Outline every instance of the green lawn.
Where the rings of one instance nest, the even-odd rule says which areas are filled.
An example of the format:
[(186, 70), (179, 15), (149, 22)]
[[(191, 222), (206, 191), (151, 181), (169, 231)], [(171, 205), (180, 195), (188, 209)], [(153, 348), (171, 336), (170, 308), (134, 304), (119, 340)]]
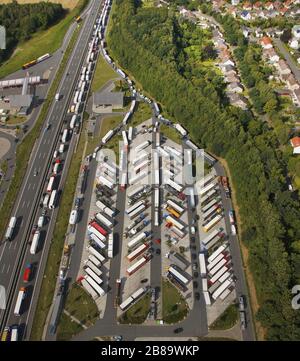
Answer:
[(182, 142), (181, 138), (179, 134), (175, 129), (168, 126), (164, 124), (161, 124), (160, 126), (160, 130), (166, 137), (179, 144), (182, 144)]
[(118, 75), (104, 59), (100, 54), (99, 56), (91, 88), (92, 92), (95, 92), (100, 90), (108, 81), (113, 79), (118, 78)]
[(88, 2), (88, 0), (80, 0), (76, 7), (66, 15), (66, 17), (56, 24), (45, 31), (41, 31), (33, 35), (31, 39), (25, 42), (19, 44), (16, 50), (12, 56), (0, 66), (0, 78), (4, 77), (20, 69), (23, 64), (35, 59), (40, 56), (46, 53), (50, 53), (53, 54), (61, 45), (68, 29), (74, 20), (75, 16), (79, 15)]
[(86, 293), (82, 287), (75, 283), (74, 283), (68, 292), (66, 301), (65, 308), (71, 315), (75, 317), (81, 322), (87, 326), (94, 324), (99, 314), (97, 307), (94, 301), (90, 296), (90, 295)]
[(57, 341), (67, 341), (71, 339), (74, 336), (83, 330), (83, 327), (76, 322), (72, 320), (69, 316), (63, 313), (61, 317), (59, 325), (57, 329)]
[(132, 306), (119, 318), (119, 322), (125, 324), (141, 324), (145, 321), (150, 310), (150, 305), (151, 297), (149, 293), (148, 293), (142, 297), (137, 303)]
[(224, 330), (232, 328), (237, 322), (238, 318), (238, 308), (236, 304), (231, 304), (224, 312), (210, 327), (211, 330)]
[(164, 322), (169, 323), (177, 323), (185, 318), (189, 311), (188, 306), (183, 298), (177, 289), (169, 281), (165, 280), (162, 283), (162, 292), (163, 318)]
[(7, 119), (6, 124), (14, 125), (15, 124), (19, 124), (24, 122), (28, 119), (27, 118), (23, 116), (19, 116), (9, 115), (8, 120)]
[(132, 126), (136, 126), (142, 123), (152, 117), (152, 113), (149, 104), (147, 104), (143, 102), (137, 102), (136, 105), (136, 107), (133, 115), (129, 123)]

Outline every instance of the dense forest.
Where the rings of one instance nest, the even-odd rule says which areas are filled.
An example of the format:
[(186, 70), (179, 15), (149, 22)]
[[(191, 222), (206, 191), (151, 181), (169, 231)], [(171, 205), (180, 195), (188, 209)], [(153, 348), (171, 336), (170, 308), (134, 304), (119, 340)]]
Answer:
[(0, 63), (7, 59), (19, 42), (29, 39), (31, 35), (39, 30), (44, 30), (59, 20), (66, 14), (61, 4), (57, 4), (49, 2), (43, 2), (32, 4), (25, 4), (21, 5), (15, 0), (12, 3), (0, 5), (0, 24), (6, 27), (6, 50), (0, 50)]
[[(242, 238), (249, 250), (249, 261), (261, 307), (256, 316), (267, 329), (267, 338), (271, 340), (296, 340), (300, 338), (300, 314), (291, 307), (291, 288), (300, 281), (300, 206), (296, 195), (288, 191), (286, 181), (286, 163), (279, 147), (278, 138), (272, 129), (250, 113), (227, 105), (222, 98), (222, 86), (216, 74), (206, 73), (203, 68), (193, 69), (193, 57), (196, 53), (189, 50), (191, 41), (197, 41), (197, 28), (188, 27), (188, 33), (173, 11), (169, 11), (165, 8), (142, 8), (139, 1), (131, 0), (116, 0), (116, 10), (112, 17), (113, 25), (108, 41), (112, 56), (140, 82), (146, 90), (160, 102), (174, 121), (181, 122), (190, 132), (194, 141), (211, 152), (226, 159), (228, 163), (237, 195), (241, 219)], [(236, 44), (246, 46), (239, 32), (231, 28)]]

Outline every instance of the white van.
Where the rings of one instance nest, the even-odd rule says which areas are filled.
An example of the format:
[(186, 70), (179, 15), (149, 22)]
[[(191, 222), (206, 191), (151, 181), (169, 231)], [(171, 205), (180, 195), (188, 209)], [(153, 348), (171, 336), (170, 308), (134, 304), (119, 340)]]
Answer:
[(59, 101), (60, 97), (60, 94), (58, 93), (56, 93), (55, 98), (56, 101)]
[(44, 208), (48, 207), (48, 204), (50, 196), (49, 194), (46, 194), (43, 201), (43, 206)]
[(44, 216), (40, 216), (38, 219), (38, 223), (37, 223), (39, 228), (42, 228), (44, 224), (44, 219), (45, 217)]
[(64, 144), (60, 144), (59, 149), (59, 153), (63, 153), (65, 149), (65, 145)]

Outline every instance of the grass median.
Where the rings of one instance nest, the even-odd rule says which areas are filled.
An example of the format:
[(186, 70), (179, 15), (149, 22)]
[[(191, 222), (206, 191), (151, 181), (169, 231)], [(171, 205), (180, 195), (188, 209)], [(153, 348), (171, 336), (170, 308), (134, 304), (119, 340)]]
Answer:
[(63, 19), (53, 26), (44, 31), (40, 31), (33, 35), (31, 39), (25, 42), (19, 44), (13, 55), (5, 62), (0, 66), (0, 79), (22, 68), (23, 64), (33, 60), (46, 53), (53, 54), (57, 49), (61, 47), (65, 34), (76, 17), (80, 14), (87, 4), (89, 0), (80, 0), (77, 5), (73, 10), (68, 12), (64, 19)]
[(29, 132), (18, 146), (16, 153), (16, 166), (14, 174), (12, 178), (10, 186), (0, 210), (0, 236), (3, 237), (5, 228), (8, 222), (11, 212), (27, 170), (30, 157), (34, 144), (38, 137), (51, 105), (65, 69), (70, 55), (73, 49), (79, 34), (79, 28), (77, 28), (74, 33), (66, 50), (58, 70), (49, 91), (46, 99), (43, 105), (38, 118), (32, 130)]
[(236, 304), (233, 304), (228, 307), (210, 327), (210, 330), (224, 330), (232, 328), (237, 322), (238, 320), (238, 308)]

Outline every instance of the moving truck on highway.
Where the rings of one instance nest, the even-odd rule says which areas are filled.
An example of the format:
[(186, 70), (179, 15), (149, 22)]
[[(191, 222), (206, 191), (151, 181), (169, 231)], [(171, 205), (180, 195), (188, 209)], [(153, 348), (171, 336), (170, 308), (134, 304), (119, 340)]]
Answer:
[(100, 213), (97, 213), (95, 216), (96, 219), (100, 221), (99, 222), (103, 223), (103, 224), (109, 228), (111, 228), (113, 226), (113, 222), (112, 222), (106, 217)]
[(135, 273), (135, 272), (141, 268), (147, 263), (148, 259), (145, 257), (143, 257), (135, 263), (126, 270), (127, 275), (129, 276)]
[(130, 117), (132, 113), (131, 112), (127, 112), (124, 118), (123, 117), (123, 122), (122, 120), (123, 125), (126, 125), (127, 124)]
[(95, 300), (98, 298), (98, 294), (94, 289), (86, 280), (87, 279), (82, 279), (81, 282), (81, 284), (85, 290), (89, 293), (91, 297)]
[(62, 143), (66, 143), (68, 139), (68, 133), (69, 133), (68, 129), (64, 129), (62, 137)]
[(54, 209), (56, 205), (57, 190), (53, 190), (50, 197), (49, 204), (49, 209)]
[(113, 233), (111, 233), (109, 234), (108, 243), (108, 258), (113, 258)]
[(65, 145), (64, 144), (60, 144), (59, 149), (59, 153), (63, 154), (61, 153), (63, 153), (65, 149)]
[(157, 117), (160, 113), (160, 110), (158, 104), (155, 102), (153, 102), (154, 110), (155, 110), (155, 114)]
[(143, 232), (141, 233), (135, 237), (130, 241), (129, 241), (127, 246), (129, 247), (127, 248), (132, 248), (136, 246), (138, 244), (144, 240), (150, 235), (149, 232)]
[(31, 274), (32, 268), (32, 264), (28, 263), (30, 264), (27, 264), (27, 265), (24, 272), (23, 278), (23, 282), (27, 283), (28, 282), (29, 282)]
[(155, 210), (154, 217), (154, 226), (159, 226), (159, 215), (158, 210)]
[(108, 131), (102, 139), (102, 143), (105, 144), (107, 143), (114, 134), (114, 132), (112, 129)]
[(206, 266), (205, 255), (203, 253), (199, 253), (199, 261), (200, 271), (201, 277), (206, 277), (207, 271)]
[(51, 176), (48, 183), (47, 188), (47, 192), (50, 193), (51, 193), (54, 187), (55, 181), (55, 176)]
[(211, 301), (210, 297), (209, 292), (203, 292), (204, 297), (206, 305), (209, 306), (211, 305)]
[(125, 130), (123, 130), (122, 133), (123, 142), (126, 149), (128, 148), (128, 141), (127, 134)]
[(185, 225), (180, 222), (173, 217), (169, 215), (166, 217), (166, 221), (169, 223), (170, 223), (176, 227), (180, 230), (181, 230), (182, 232), (185, 227)]
[(16, 303), (14, 311), (14, 315), (16, 316), (20, 316), (21, 313), (23, 300), (25, 299), (26, 295), (26, 291), (25, 287), (21, 287), (18, 294)]
[(158, 131), (156, 134), (156, 147), (159, 147), (160, 145), (160, 134)]
[(185, 285), (187, 285), (189, 281), (179, 270), (174, 268), (174, 266), (170, 266), (168, 270), (174, 278), (178, 280)]
[(48, 207), (48, 203), (50, 198), (50, 196), (51, 195), (47, 194), (44, 196), (43, 203), (43, 207), (46, 208)]
[(5, 239), (7, 240), (11, 240), (13, 235), (14, 229), (16, 224), (17, 218), (15, 217), (11, 217), (9, 223), (8, 227), (5, 234)]
[(127, 255), (127, 258), (129, 262), (131, 262), (136, 258), (142, 254), (149, 248), (149, 244), (148, 243), (144, 243), (138, 247), (133, 251)]
[(212, 220), (205, 225), (203, 227), (204, 232), (207, 232), (213, 227), (222, 219), (222, 215), (216, 215)]
[(10, 341), (18, 341), (18, 326), (13, 326), (11, 330), (11, 334)]
[(39, 228), (42, 228), (44, 224), (45, 217), (44, 216), (40, 216), (38, 219), (38, 223), (37, 224)]
[(76, 124), (77, 119), (77, 115), (74, 114), (71, 119), (70, 124), (70, 129), (74, 129), (74, 128)]
[(85, 279), (92, 287), (98, 294), (100, 297), (104, 295), (105, 293), (105, 292), (96, 281), (94, 281), (91, 277), (86, 275), (84, 278), (85, 278)]
[(132, 141), (133, 137), (133, 127), (129, 127), (128, 136), (128, 140), (131, 141)]
[(55, 163), (53, 169), (53, 174), (56, 175), (59, 173), (60, 163), (60, 161), (59, 161)]
[(69, 219), (69, 224), (71, 225), (75, 225), (77, 223), (78, 217), (78, 211), (74, 209), (74, 210), (71, 211)]
[(175, 129), (183, 136), (186, 136), (187, 134), (187, 132), (181, 125), (177, 123), (177, 124), (174, 125)]
[(30, 252), (32, 255), (36, 254), (38, 248), (40, 236), (40, 231), (36, 230), (34, 234), (32, 240), (31, 246), (30, 248)]

